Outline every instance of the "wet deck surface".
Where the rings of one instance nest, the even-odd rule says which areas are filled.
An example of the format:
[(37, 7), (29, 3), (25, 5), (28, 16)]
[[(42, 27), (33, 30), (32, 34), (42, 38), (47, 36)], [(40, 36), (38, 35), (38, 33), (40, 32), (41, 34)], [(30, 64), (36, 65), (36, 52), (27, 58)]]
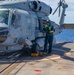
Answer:
[[(1, 74), (0, 75), (74, 75), (74, 43), (68, 42), (58, 42), (57, 44), (53, 46), (53, 50), (51, 54), (52, 55), (48, 55), (40, 57), (29, 57), (31, 56), (25, 57), (26, 56), (22, 57), (22, 62), (19, 62), (15, 63), (16, 68), (15, 66), (12, 70), (12, 68), (9, 68), (8, 70)], [(8, 61), (5, 59), (3, 59), (3, 62), (0, 58), (0, 71), (3, 67), (4, 66), (5, 66), (12, 62), (12, 60)]]

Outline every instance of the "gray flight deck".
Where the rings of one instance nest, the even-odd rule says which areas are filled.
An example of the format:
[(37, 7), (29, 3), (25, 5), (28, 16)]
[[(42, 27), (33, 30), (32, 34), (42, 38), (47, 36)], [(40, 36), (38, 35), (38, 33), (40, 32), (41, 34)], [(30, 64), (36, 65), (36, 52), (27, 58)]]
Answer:
[(53, 46), (53, 50), (51, 54), (52, 55), (47, 55), (40, 57), (33, 57), (27, 56), (29, 57), (24, 57), (22, 58), (23, 60), (20, 64), (7, 74), (6, 73), (2, 75), (74, 75), (74, 43), (70, 42), (57, 42), (57, 44)]

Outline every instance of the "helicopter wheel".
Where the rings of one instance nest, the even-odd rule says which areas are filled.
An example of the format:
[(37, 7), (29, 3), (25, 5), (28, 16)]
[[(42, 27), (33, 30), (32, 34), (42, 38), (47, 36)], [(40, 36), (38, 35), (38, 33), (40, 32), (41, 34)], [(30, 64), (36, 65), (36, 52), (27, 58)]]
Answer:
[(32, 53), (39, 53), (40, 51), (40, 46), (36, 43), (34, 44), (33, 45), (31, 51), (32, 49)]
[(40, 46), (37, 44), (36, 43), (35, 49), (36, 53), (38, 53), (39, 55), (40, 51)]

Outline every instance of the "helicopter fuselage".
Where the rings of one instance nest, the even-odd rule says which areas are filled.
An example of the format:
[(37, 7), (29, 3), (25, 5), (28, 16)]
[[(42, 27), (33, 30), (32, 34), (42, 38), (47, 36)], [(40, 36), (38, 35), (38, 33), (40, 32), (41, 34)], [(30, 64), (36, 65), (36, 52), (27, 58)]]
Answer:
[[(20, 50), (24, 47), (30, 47), (28, 48), (35, 47), (32, 45), (35, 45), (36, 51), (38, 51), (44, 47), (44, 42), (45, 34), (43, 32), (43, 28), (46, 23), (46, 22), (49, 18), (48, 16), (51, 14), (52, 10), (52, 8), (48, 5), (42, 2), (38, 1), (25, 1), (27, 2), (23, 2), (8, 4), (3, 4), (1, 5), (0, 3), (0, 51), (7, 51), (5, 52)], [(61, 31), (60, 26), (54, 22), (51, 21), (51, 25), (53, 25), (55, 29), (55, 31), (54, 35), (56, 35), (60, 33)], [(55, 38), (53, 41), (53, 45), (55, 42)], [(64, 19), (64, 15), (61, 19), (60, 22), (62, 19), (63, 17)], [(62, 25), (62, 24), (64, 21), (60, 24)], [(64, 10), (63, 15), (65, 12)], [(64, 7), (63, 9), (65, 9)]]

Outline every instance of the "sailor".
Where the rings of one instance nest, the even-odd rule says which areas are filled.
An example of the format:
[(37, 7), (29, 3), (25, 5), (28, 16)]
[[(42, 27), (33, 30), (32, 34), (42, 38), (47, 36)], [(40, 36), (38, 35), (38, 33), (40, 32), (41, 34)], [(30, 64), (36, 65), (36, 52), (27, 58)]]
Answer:
[[(46, 34), (45, 38), (44, 51), (45, 54), (50, 54), (52, 50), (53, 37), (54, 27), (51, 25), (50, 20), (47, 20), (47, 23), (44, 27), (44, 31)], [(49, 49), (47, 51), (47, 46), (49, 43)]]

